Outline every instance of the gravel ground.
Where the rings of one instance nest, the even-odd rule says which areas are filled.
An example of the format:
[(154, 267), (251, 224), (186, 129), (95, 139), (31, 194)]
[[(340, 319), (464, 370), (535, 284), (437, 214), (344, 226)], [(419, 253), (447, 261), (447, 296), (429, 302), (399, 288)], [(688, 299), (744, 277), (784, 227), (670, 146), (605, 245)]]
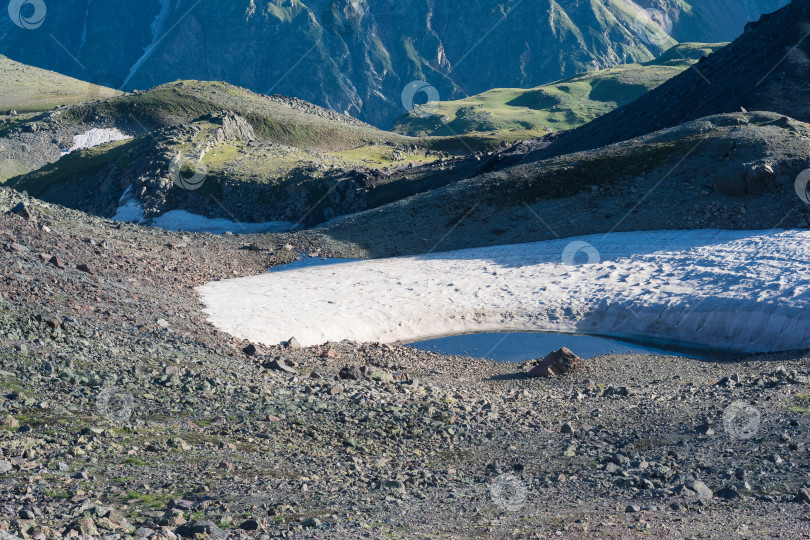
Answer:
[(173, 233), (104, 221), (0, 189), (0, 340), (0, 530), (19, 537), (244, 537), (405, 538), (764, 537), (797, 538), (809, 535), (808, 508), (810, 369), (805, 352), (710, 361), (642, 355), (609, 355), (587, 360), (587, 370), (549, 379), (527, 378), (532, 363), (504, 364), (383, 345), (344, 342), (309, 348), (249, 346), (213, 329), (206, 321), (192, 287), (210, 280), (256, 274), (273, 265), (291, 261), (302, 251), (323, 256), (346, 256), (305, 242), (305, 236), (219, 236)]

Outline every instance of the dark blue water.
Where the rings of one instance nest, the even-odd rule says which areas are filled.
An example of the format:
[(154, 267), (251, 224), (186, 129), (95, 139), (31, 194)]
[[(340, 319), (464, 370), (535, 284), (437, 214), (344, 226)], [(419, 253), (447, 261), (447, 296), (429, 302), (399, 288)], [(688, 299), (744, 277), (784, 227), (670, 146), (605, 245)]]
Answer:
[(302, 254), (298, 260), (288, 263), (269, 268), (268, 272), (279, 272), (291, 270), (296, 270), (306, 268), (331, 265), (360, 261), (364, 259), (345, 259), (331, 258), (311, 257), (305, 254)]
[(517, 362), (535, 359), (541, 359), (549, 353), (565, 347), (583, 358), (591, 358), (599, 355), (632, 353), (683, 356), (692, 356), (676, 352), (624, 342), (609, 338), (581, 335), (542, 333), (515, 332), (511, 333), (484, 333), (452, 336), (412, 343), (407, 346), (423, 350), (450, 355), (458, 355), (489, 359), (500, 362)]

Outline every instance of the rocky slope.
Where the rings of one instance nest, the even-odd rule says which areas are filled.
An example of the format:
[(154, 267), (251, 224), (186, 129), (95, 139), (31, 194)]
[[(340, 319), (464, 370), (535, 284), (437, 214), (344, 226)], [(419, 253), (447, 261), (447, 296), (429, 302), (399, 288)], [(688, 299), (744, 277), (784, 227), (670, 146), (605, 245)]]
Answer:
[(534, 162), (526, 161), (536, 143), (528, 143), (480, 157), (477, 173), (465, 179), (376, 209), (344, 217), (307, 232), (313, 237), (348, 250), (350, 245), (361, 256), (388, 256), (552, 239), (617, 231), (714, 228), (729, 229), (762, 229), (806, 227), (810, 224), (810, 207), (797, 196), (794, 180), (810, 163), (810, 125), (774, 113), (738, 113), (708, 117), (610, 146)]
[[(260, 95), (222, 83), (181, 82), (145, 91), (104, 99), (96, 95), (90, 83), (80, 83), (91, 90), (82, 100), (88, 102), (59, 106), (44, 113), (0, 114), (0, 180), (26, 173), (58, 160), (63, 151), (70, 149), (74, 143), (74, 137), (95, 129), (116, 129), (132, 137), (157, 130), (177, 127), (208, 114), (229, 111), (243, 116), (253, 122), (260, 137), (281, 144), (319, 150), (345, 150), (392, 139), (405, 140), (400, 136), (385, 133), (353, 118), (326, 110), (293, 98)], [(41, 70), (28, 70), (20, 74), (9, 72), (0, 75), (0, 85), (42, 88)]]
[[(801, 0), (749, 27), (745, 35), (633, 103), (575, 130), (476, 154), (473, 141), (453, 137), (416, 139), (381, 131), (359, 121), (297, 100), (262, 96), (221, 83), (179, 82), (105, 101), (53, 111), (22, 125), (9, 125), (11, 139), (25, 137), (40, 142), (46, 151), (29, 155), (57, 154), (56, 135), (81, 126), (100, 125), (150, 133), (131, 141), (114, 143), (73, 155), (12, 181), (14, 186), (44, 199), (110, 217), (116, 214), (122, 195), (130, 189), (148, 218), (178, 208), (209, 216), (256, 222), (284, 220), (311, 226), (344, 214), (348, 219), (327, 226), (331, 237), (361, 244), (361, 236), (387, 230), (403, 214), (407, 224), (383, 253), (417, 252), (442, 232), (419, 232), (441, 215), (453, 223), (459, 206), (467, 208), (470, 192), (479, 198), (483, 229), (465, 239), (469, 245), (541, 239), (512, 226), (525, 204), (566, 200), (580, 205), (584, 191), (598, 192), (610, 183), (613, 194), (603, 198), (604, 218), (593, 217), (553, 227), (555, 234), (568, 236), (613, 229), (610, 220), (624, 213), (615, 207), (634, 190), (655, 185), (656, 177), (677, 163), (677, 174), (701, 185), (669, 184), (655, 194), (669, 206), (695, 192), (716, 193), (725, 217), (734, 216), (735, 197), (754, 195), (763, 210), (724, 224), (729, 228), (770, 227), (781, 221), (773, 215), (802, 202), (791, 193), (790, 181), (803, 168), (805, 157), (804, 124), (779, 115), (720, 116), (594, 152), (538, 162), (541, 158), (575, 150), (580, 143), (590, 147), (697, 116), (702, 109), (735, 109), (734, 93), (749, 96), (753, 105), (803, 114), (806, 90), (803, 62), (778, 56), (802, 26), (810, 0)], [(711, 226), (712, 219), (690, 219), (678, 214), (652, 215), (654, 205), (637, 215), (621, 219), (615, 226), (634, 229)], [(779, 179), (749, 193), (738, 183), (766, 166)], [(773, 62), (784, 75), (763, 78), (762, 90), (746, 91), (743, 83)], [(189, 188), (174, 180), (186, 174), (195, 177), (197, 163), (204, 171), (205, 189)], [(727, 76), (702, 95), (692, 82), (707, 76)], [(179, 177), (172, 166), (181, 154), (193, 157)], [(716, 215), (707, 199), (695, 202), (700, 214)], [(448, 143), (468, 156), (446, 160)], [(658, 63), (674, 62), (682, 49), (675, 48)], [(788, 216), (789, 224), (803, 224), (801, 212)], [(376, 213), (352, 215), (389, 204), (394, 206)], [(777, 189), (781, 196), (773, 200), (760, 197)], [(697, 112), (690, 104), (702, 99)], [(226, 129), (226, 123), (246, 128)], [(699, 152), (690, 153), (692, 141)]]
[(299, 253), (345, 256), (296, 235), (230, 236), (184, 235), (111, 222), (41, 202), (0, 187), (0, 524), (0, 537), (47, 538), (72, 537), (209, 538), (459, 538), (634, 537), (752, 536), (800, 538), (807, 535), (810, 368), (805, 353), (709, 360), (630, 355), (606, 355), (584, 362), (585, 370), (549, 379), (527, 378), (535, 362), (499, 364), (472, 358), (443, 356), (407, 348), (345, 342), (310, 348), (254, 348), (208, 326), (192, 288), (206, 281), (265, 272), (264, 268), (292, 260)]
[[(172, 84), (113, 100), (60, 109), (8, 128), (2, 141), (12, 149), (16, 144), (41, 150), (24, 154), (39, 159), (28, 165), (33, 171), (10, 178), (7, 185), (46, 200), (107, 217), (115, 216), (124, 192), (131, 193), (147, 219), (178, 208), (207, 216), (250, 222), (289, 221), (312, 225), (342, 215), (374, 207), (459, 180), (476, 171), (474, 160), (448, 159), (449, 154), (491, 144), (485, 136), (465, 141), (452, 138), (417, 139), (378, 130), (362, 122), (292, 99), (260, 96), (226, 84), (190, 82)], [(134, 137), (59, 156), (72, 134), (91, 129), (120, 129)], [(17, 153), (8, 152), (5, 159), (20, 166)], [(444, 165), (461, 161), (450, 173)], [(432, 163), (427, 167), (413, 167), (420, 163)]]
[[(537, 360), (516, 365), (439, 355), (403, 347), (343, 342), (301, 349), (292, 335), (285, 346), (258, 347), (218, 331), (208, 323), (193, 288), (209, 281), (258, 274), (306, 253), (318, 257), (380, 256), (633, 229), (808, 227), (808, 205), (796, 196), (793, 178), (810, 164), (810, 120), (803, 115), (806, 92), (798, 86), (804, 63), (785, 60), (786, 75), (758, 103), (796, 109), (798, 120), (776, 112), (726, 112), (660, 130), (640, 122), (644, 135), (594, 150), (529, 161), (561, 135), (447, 159), (446, 140), (414, 140), (296, 100), (259, 96), (225, 84), (185, 82), (80, 106), (1, 120), (3, 157), (53, 162), (75, 134), (91, 128), (117, 128), (135, 137), (71, 154), (26, 179), (29, 189), (104, 213), (124, 188), (136, 185), (144, 204), (169, 205), (172, 196), (161, 199), (172, 160), (179, 151), (190, 153), (218, 175), (244, 184), (299, 169), (304, 176), (290, 179), (287, 197), (269, 203), (285, 206), (321, 179), (328, 190), (314, 194), (340, 209), (348, 193), (335, 188), (338, 175), (352, 173), (368, 209), (307, 231), (276, 235), (181, 234), (110, 221), (0, 188), (0, 539), (116, 538), (295, 538), (807, 537), (810, 499), (810, 363), (806, 351), (718, 359), (610, 354), (580, 363), (570, 373), (542, 380), (528, 375), (549, 351), (537, 351)], [(194, 58), (210, 27), (192, 17), (149, 58)], [(722, 74), (760, 69), (770, 44), (795, 30), (784, 20), (759, 37), (764, 57), (741, 58)], [(305, 8), (296, 2), (256, 5), (249, 21), (286, 21)], [(79, 19), (95, 9), (114, 22), (122, 4), (65, 1)], [(127, 12), (135, 26), (153, 23), (156, 1)], [(88, 25), (82, 63), (97, 54), (100, 27)], [(155, 31), (167, 28), (168, 15), (193, 4), (166, 0)], [(103, 53), (126, 59), (142, 45), (136, 40)], [(352, 40), (349, 26), (331, 26), (344, 42)], [(232, 196), (236, 204), (258, 195), (263, 189)], [(220, 32), (237, 35), (238, 23)], [(431, 161), (409, 169), (405, 162)], [(298, 201), (303, 209), (320, 199)]]
[(698, 3), (669, 0), (603, 0), (582, 3), (576, 0), (509, 1), (496, 4), (483, 0), (405, 0), (318, 0), (298, 1), (238, 0), (224, 3), (213, 0), (152, 0), (124, 5), (84, 0), (66, 0), (47, 5), (47, 16), (37, 28), (23, 29), (4, 16), (0, 22), (0, 50), (14, 59), (116, 88), (147, 88), (178, 79), (222, 80), (257, 91), (290, 95), (353, 115), (387, 129), (393, 119), (404, 113), (401, 96), (406, 85), (415, 79), (426, 80), (437, 88), (442, 99), (455, 99), (498, 87), (531, 87), (589, 70), (652, 59), (674, 43), (659, 29), (649, 37), (635, 32), (635, 21), (642, 8), (664, 9), (673, 23), (665, 27), (677, 41), (724, 42), (738, 36), (744, 23), (785, 4), (787, 0), (704, 0)]
[[(148, 218), (178, 208), (209, 216), (250, 221), (302, 220), (309, 224), (390, 201), (450, 181), (439, 179), (432, 169), (419, 169), (401, 194), (386, 194), (384, 186), (409, 174), (408, 164), (444, 159), (448, 151), (466, 150), (470, 144), (453, 138), (424, 141), (379, 130), (357, 120), (290, 98), (261, 96), (226, 84), (184, 81), (112, 99), (65, 107), (30, 117), (10, 117), (0, 129), (0, 155), (11, 174), (9, 185), (41, 198), (108, 217), (114, 216), (123, 193), (130, 190)], [(63, 154), (77, 134), (116, 130), (132, 138)], [(200, 180), (193, 185), (182, 179), (200, 172)], [(423, 186), (417, 179), (431, 176)], [(384, 193), (367, 193), (382, 187)]]

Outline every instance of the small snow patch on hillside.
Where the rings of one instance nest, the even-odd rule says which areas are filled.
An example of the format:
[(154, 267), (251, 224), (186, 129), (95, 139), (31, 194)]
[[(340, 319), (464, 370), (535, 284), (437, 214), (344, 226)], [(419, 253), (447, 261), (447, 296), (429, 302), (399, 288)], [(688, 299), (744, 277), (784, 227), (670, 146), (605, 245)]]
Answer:
[(283, 221), (277, 221), (258, 223), (242, 223), (222, 218), (211, 218), (181, 210), (173, 210), (151, 219), (145, 219), (143, 210), (138, 201), (132, 193), (131, 186), (124, 192), (119, 202), (119, 206), (113, 220), (118, 221), (135, 223), (143, 225), (157, 227), (165, 230), (220, 234), (228, 232), (240, 234), (251, 234), (281, 232), (286, 232), (296, 227), (294, 223)]
[(128, 140), (132, 138), (115, 128), (94, 128), (81, 134), (73, 136), (73, 144), (70, 149), (62, 151), (62, 156), (78, 150), (90, 148), (114, 141)]

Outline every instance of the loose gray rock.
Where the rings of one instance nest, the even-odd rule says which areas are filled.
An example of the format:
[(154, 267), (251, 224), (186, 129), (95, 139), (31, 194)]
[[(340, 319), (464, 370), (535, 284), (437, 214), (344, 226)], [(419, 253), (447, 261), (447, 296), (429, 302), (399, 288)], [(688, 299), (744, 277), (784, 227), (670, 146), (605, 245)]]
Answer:
[(293, 374), (298, 372), (292, 367), (287, 365), (284, 361), (279, 358), (273, 360), (264, 364), (265, 368), (275, 370)]
[(209, 520), (196, 520), (180, 526), (176, 529), (176, 533), (182, 536), (193, 538), (197, 535), (207, 535), (212, 538), (226, 538), (227, 535), (214, 523)]
[(714, 493), (706, 484), (699, 480), (694, 480), (687, 483), (686, 486), (697, 494), (698, 498), (702, 500), (708, 500), (714, 497)]

